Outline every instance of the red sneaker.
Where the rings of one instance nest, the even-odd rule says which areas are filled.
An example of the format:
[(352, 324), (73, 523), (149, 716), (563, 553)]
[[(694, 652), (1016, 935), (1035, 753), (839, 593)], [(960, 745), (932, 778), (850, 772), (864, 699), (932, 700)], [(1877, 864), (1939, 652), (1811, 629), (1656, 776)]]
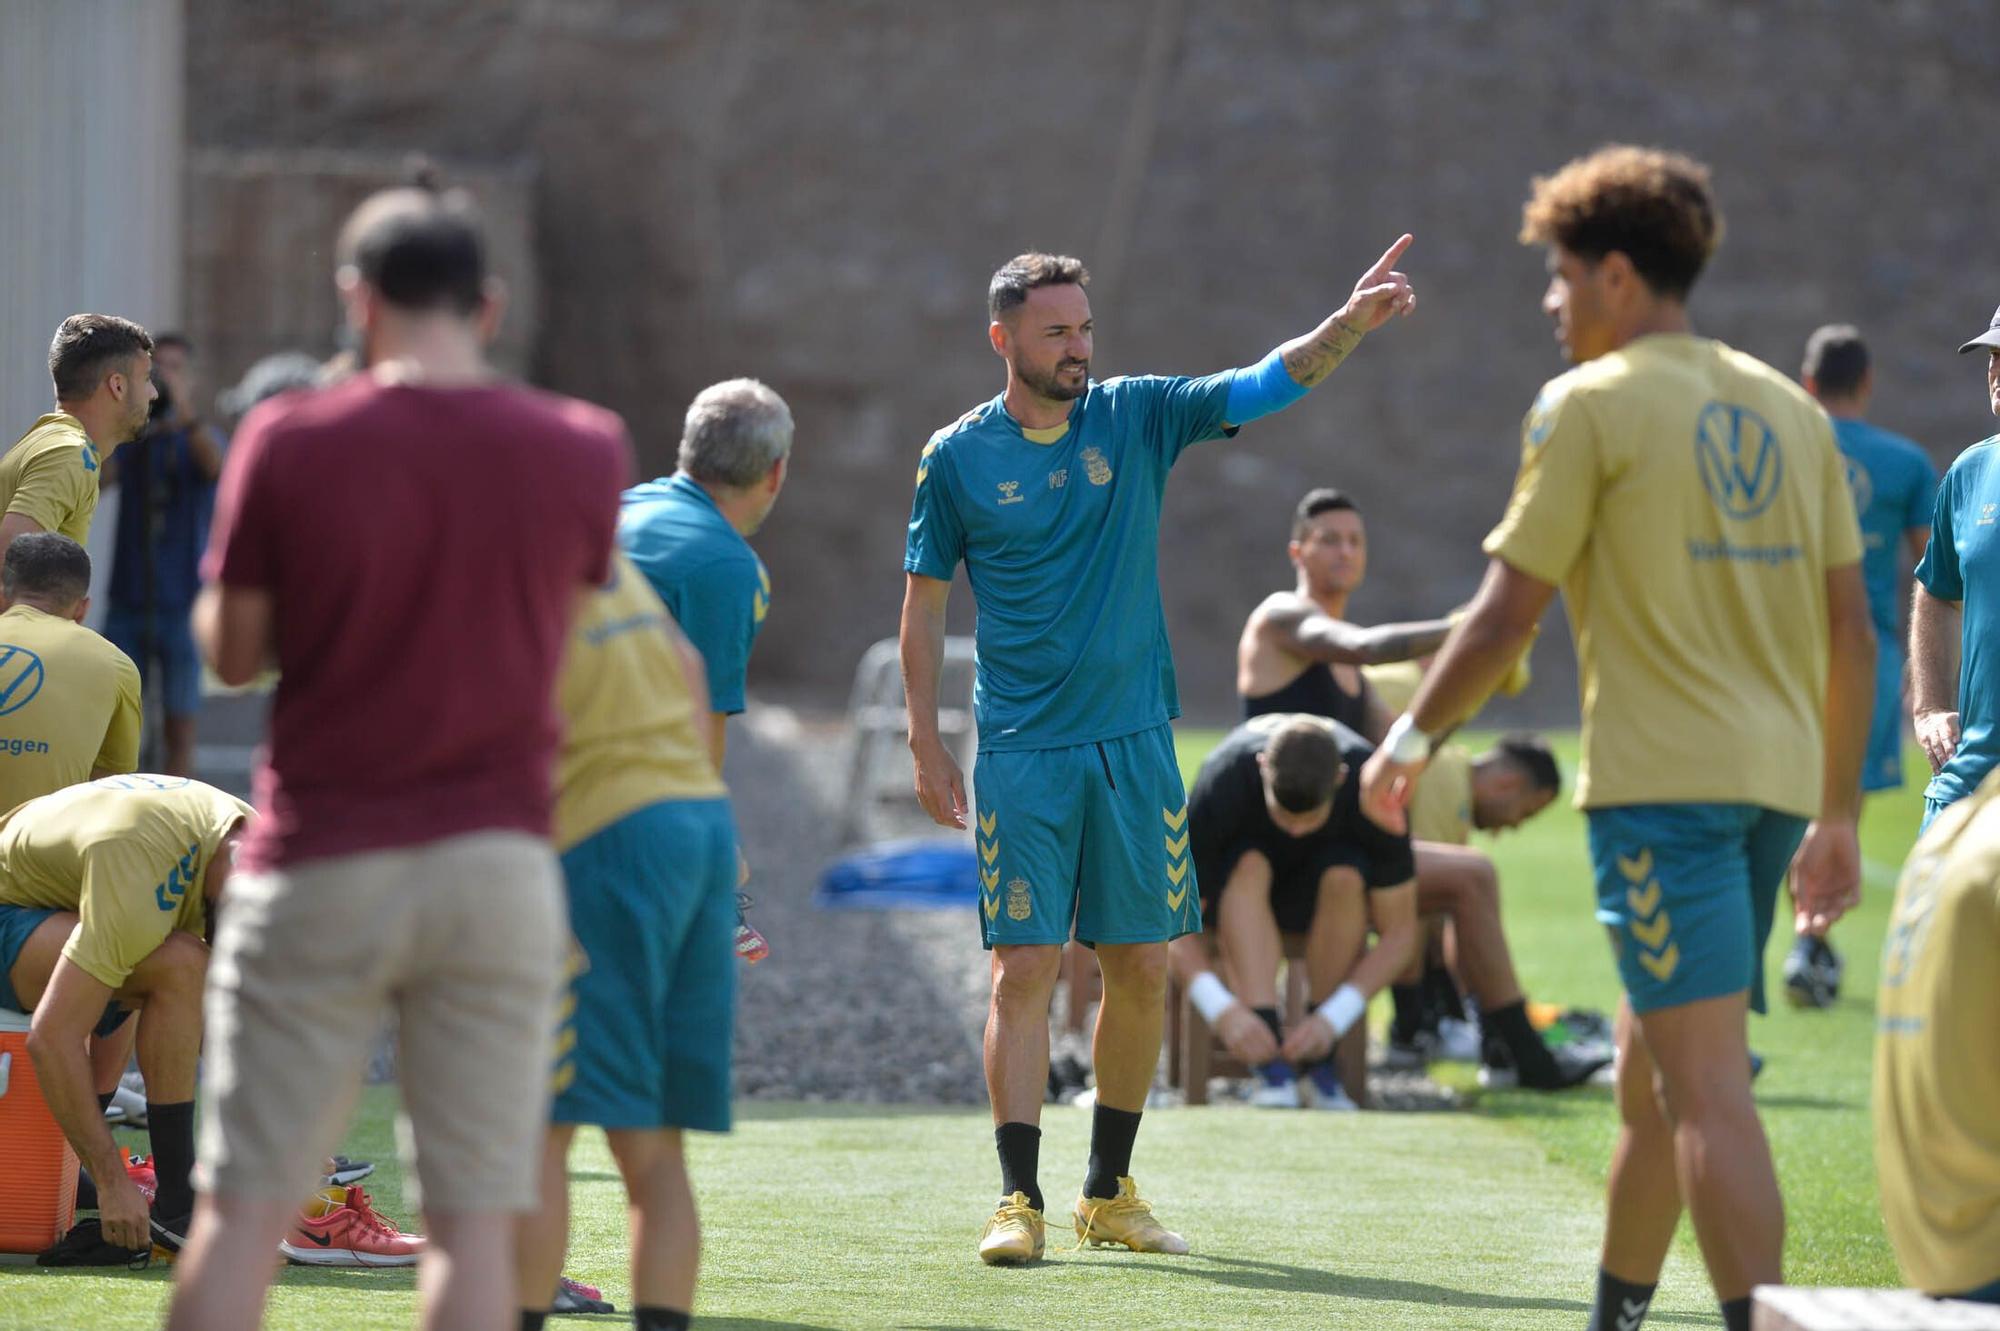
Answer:
[(152, 1159), (144, 1156), (127, 1157), (126, 1164), (126, 1172), (133, 1183), (137, 1186), (145, 1200), (150, 1204), (157, 1194), (157, 1175)]
[(292, 1263), (318, 1266), (401, 1267), (415, 1264), (424, 1247), (424, 1237), (399, 1232), (391, 1221), (374, 1210), (365, 1190), (358, 1186), (321, 1188), (308, 1202), (281, 1243), (280, 1250)]

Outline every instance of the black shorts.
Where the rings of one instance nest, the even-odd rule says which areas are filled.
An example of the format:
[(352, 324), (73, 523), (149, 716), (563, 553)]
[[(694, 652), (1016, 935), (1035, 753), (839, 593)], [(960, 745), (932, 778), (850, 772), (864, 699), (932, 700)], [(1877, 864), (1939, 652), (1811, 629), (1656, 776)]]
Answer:
[(1319, 834), (1298, 839), (1276, 831), (1272, 834), (1246, 837), (1221, 849), (1215, 856), (1198, 855), (1196, 868), (1203, 893), (1203, 918), (1212, 930), (1220, 917), (1215, 913), (1227, 883), (1245, 854), (1256, 850), (1266, 858), (1272, 869), (1270, 904), (1280, 932), (1301, 934), (1309, 929), (1316, 910), (1320, 882), (1328, 868), (1351, 867), (1366, 877), (1367, 857), (1361, 846)]

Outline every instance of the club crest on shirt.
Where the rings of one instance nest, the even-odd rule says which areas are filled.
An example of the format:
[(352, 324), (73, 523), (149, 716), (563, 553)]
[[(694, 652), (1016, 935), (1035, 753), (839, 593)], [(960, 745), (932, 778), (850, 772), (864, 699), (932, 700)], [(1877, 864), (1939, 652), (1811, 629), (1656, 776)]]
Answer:
[(1089, 482), (1095, 486), (1101, 486), (1110, 482), (1113, 476), (1113, 471), (1100, 450), (1093, 446), (1084, 448), (1079, 455), (1085, 467)]
[(1024, 879), (1017, 877), (1010, 880), (1007, 885), (1006, 910), (1009, 919), (1018, 922), (1028, 919), (1032, 910), (1032, 897), (1029, 883)]
[(1000, 495), (999, 504), (1004, 505), (1022, 502), (1025, 497), (1019, 493), (1020, 483), (1014, 480), (998, 482), (998, 488)]

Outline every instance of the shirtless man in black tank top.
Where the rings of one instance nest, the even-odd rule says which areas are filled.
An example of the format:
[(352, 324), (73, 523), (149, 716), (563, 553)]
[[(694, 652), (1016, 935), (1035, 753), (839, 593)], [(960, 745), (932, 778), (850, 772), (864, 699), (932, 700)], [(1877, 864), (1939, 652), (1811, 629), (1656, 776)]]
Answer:
[(1395, 716), (1374, 700), (1359, 667), (1422, 657), (1441, 646), (1451, 626), (1444, 619), (1364, 628), (1344, 621), (1347, 602), (1366, 575), (1367, 554), (1365, 527), (1353, 499), (1332, 488), (1309, 491), (1296, 510), (1288, 552), (1298, 576), (1295, 590), (1271, 594), (1250, 616), (1239, 642), (1237, 687), (1247, 718), (1274, 712), (1301, 712), (1330, 717), (1374, 742), (1384, 734)]
[[(1298, 575), (1295, 589), (1271, 594), (1253, 611), (1239, 639), (1237, 686), (1246, 718), (1276, 712), (1303, 712), (1333, 719), (1378, 744), (1395, 718), (1364, 681), (1360, 666), (1425, 657), (1443, 645), (1451, 624), (1442, 619), (1363, 628), (1343, 620), (1347, 603), (1366, 575), (1366, 530), (1355, 501), (1336, 489), (1314, 489), (1296, 507), (1288, 553)], [(1480, 1005), (1483, 1083), (1554, 1090), (1573, 1086), (1588, 1078), (1599, 1064), (1549, 1052), (1527, 1019), (1524, 999), (1502, 928), (1497, 876), (1490, 858), (1475, 849), (1419, 841), (1416, 845), (1417, 903), (1421, 915), (1449, 918), (1457, 971)], [(1399, 1008), (1414, 1011), (1416, 974), (1399, 987)]]

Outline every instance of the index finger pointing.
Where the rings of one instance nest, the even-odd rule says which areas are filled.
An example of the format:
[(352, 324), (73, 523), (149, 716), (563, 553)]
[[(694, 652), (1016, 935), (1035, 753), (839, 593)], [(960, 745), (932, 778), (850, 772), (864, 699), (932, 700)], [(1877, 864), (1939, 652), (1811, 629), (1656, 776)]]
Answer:
[(1396, 240), (1370, 270), (1370, 276), (1385, 274), (1394, 268), (1397, 262), (1413, 243), (1413, 235), (1405, 233)]

